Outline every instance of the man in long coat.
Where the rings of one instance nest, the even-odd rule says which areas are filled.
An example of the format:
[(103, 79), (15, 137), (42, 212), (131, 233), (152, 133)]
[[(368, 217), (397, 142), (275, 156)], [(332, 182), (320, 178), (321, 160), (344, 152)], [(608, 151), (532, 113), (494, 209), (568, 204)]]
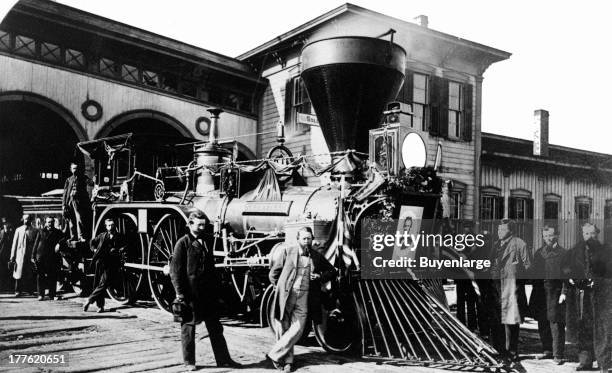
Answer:
[(9, 288), (10, 284), (10, 272), (8, 268), (8, 265), (10, 261), (11, 251), (14, 233), (14, 231), (5, 217), (1, 218), (2, 227), (0, 230), (0, 291), (3, 291)]
[(604, 372), (612, 368), (612, 278), (611, 280), (612, 270), (610, 249), (602, 245), (597, 239), (600, 230), (593, 224), (587, 223), (582, 226), (582, 240), (567, 252), (563, 273), (569, 277), (570, 288), (567, 295), (568, 311), (567, 319), (577, 330), (577, 344), (579, 352), (579, 364), (576, 370), (591, 370), (594, 356), (596, 356), (599, 368)]
[(527, 302), (523, 280), (532, 264), (532, 258), (525, 242), (515, 235), (515, 222), (504, 218), (498, 226), (498, 240), (494, 246), (495, 256), (491, 271), (493, 278), (498, 278), (501, 312), (501, 322), (504, 326), (505, 332), (505, 353), (507, 358), (514, 363), (519, 361), (518, 348), (520, 325), (527, 314)]
[(196, 370), (195, 361), (195, 334), (196, 326), (204, 320), (217, 366), (236, 368), (242, 366), (231, 359), (223, 333), (223, 328), (219, 320), (219, 313), (218, 304), (221, 282), (216, 271), (212, 247), (208, 246), (204, 239), (208, 221), (203, 212), (199, 211), (194, 211), (189, 214), (188, 221), (189, 232), (176, 242), (170, 265), (170, 274), (177, 298), (176, 302), (181, 302), (189, 306), (189, 312), (181, 321), (181, 338), (183, 358), (187, 370)]
[(267, 355), (277, 369), (282, 366), (285, 372), (289, 372), (293, 363), (293, 347), (301, 337), (309, 314), (311, 319), (316, 323), (321, 323), (321, 310), (320, 306), (321, 284), (333, 279), (335, 271), (333, 267), (324, 256), (312, 248), (313, 232), (308, 226), (299, 230), (297, 234), (298, 246), (286, 246), (273, 262), (269, 275), (270, 282), (276, 287), (274, 303), (275, 307), (274, 317), (280, 325), (276, 328), (277, 340)]
[(44, 298), (46, 288), (49, 290), (49, 298), (52, 300), (56, 297), (57, 279), (61, 264), (61, 258), (59, 254), (60, 244), (63, 239), (63, 233), (58, 229), (54, 227), (54, 218), (50, 216), (45, 218), (45, 225), (37, 234), (32, 252), (31, 261), (36, 264), (37, 279), (38, 299), (42, 301)]
[(565, 299), (567, 292), (566, 282), (562, 273), (562, 268), (565, 258), (566, 250), (558, 244), (558, 233), (555, 227), (545, 226), (542, 232), (544, 245), (534, 253), (532, 272), (534, 279), (529, 305), (531, 315), (537, 320), (539, 333), (544, 353), (537, 358), (554, 358), (554, 362), (559, 365), (564, 363), (565, 331)]
[(72, 175), (66, 179), (64, 187), (63, 196), (62, 200), (64, 217), (68, 220), (69, 224), (71, 239), (73, 241), (84, 241), (87, 234), (84, 224), (84, 219), (86, 219), (90, 208), (89, 197), (87, 190), (87, 185), (91, 182), (88, 177), (79, 170), (79, 166), (75, 163), (71, 163), (70, 168)]
[(32, 226), (33, 217), (28, 214), (24, 214), (22, 220), (24, 224), (16, 229), (13, 240), (10, 258), (10, 262), (14, 263), (13, 277), (15, 280), (15, 296), (20, 296), (23, 291), (27, 291), (33, 295), (34, 275), (34, 269), (31, 260), (31, 256), (35, 240), (37, 233), (37, 229)]
[(105, 221), (106, 232), (100, 234), (91, 240), (91, 249), (95, 251), (91, 261), (95, 269), (94, 282), (94, 289), (83, 307), (83, 311), (87, 311), (90, 304), (96, 303), (99, 313), (104, 312), (105, 298), (107, 289), (113, 280), (113, 276), (119, 268), (121, 255), (126, 248), (127, 244), (124, 235), (117, 231), (116, 225), (113, 219), (107, 218)]

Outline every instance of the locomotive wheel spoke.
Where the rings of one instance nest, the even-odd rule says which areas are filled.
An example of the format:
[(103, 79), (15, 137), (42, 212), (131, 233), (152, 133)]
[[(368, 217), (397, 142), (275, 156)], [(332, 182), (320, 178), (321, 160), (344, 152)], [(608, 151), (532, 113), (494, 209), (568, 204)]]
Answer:
[(176, 296), (169, 274), (169, 267), (175, 244), (182, 235), (180, 226), (185, 224), (184, 219), (176, 215), (166, 214), (160, 220), (156, 226), (149, 247), (147, 258), (147, 265), (154, 267), (163, 269), (159, 270), (148, 269), (148, 275), (149, 283), (152, 295), (158, 306), (167, 312), (171, 312), (171, 306)]

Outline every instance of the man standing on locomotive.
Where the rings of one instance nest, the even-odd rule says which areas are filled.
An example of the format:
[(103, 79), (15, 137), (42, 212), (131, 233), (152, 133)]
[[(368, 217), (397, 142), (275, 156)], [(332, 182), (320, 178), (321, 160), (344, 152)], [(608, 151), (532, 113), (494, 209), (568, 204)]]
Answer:
[(126, 247), (126, 241), (124, 235), (117, 231), (115, 221), (108, 217), (105, 221), (106, 232), (100, 234), (91, 241), (91, 247), (94, 252), (92, 259), (92, 264), (95, 268), (94, 285), (94, 289), (83, 307), (83, 311), (87, 311), (90, 304), (96, 303), (98, 307), (98, 313), (104, 312), (106, 289), (110, 286), (112, 279), (112, 274), (116, 271), (120, 264), (120, 258)]
[(83, 174), (76, 163), (71, 163), (70, 168), (72, 175), (66, 179), (64, 187), (62, 202), (64, 217), (68, 220), (69, 224), (71, 239), (73, 241), (79, 240), (84, 242), (86, 233), (83, 221), (89, 209), (89, 198), (87, 190), (87, 184), (92, 182)]
[(45, 219), (45, 224), (36, 237), (32, 253), (31, 260), (36, 266), (37, 278), (38, 300), (44, 300), (45, 290), (49, 289), (49, 297), (52, 301), (56, 296), (57, 280), (58, 273), (61, 265), (61, 259), (58, 253), (60, 244), (63, 239), (63, 235), (61, 231), (54, 227), (54, 218), (48, 215)]
[(190, 213), (188, 219), (189, 232), (176, 242), (170, 265), (170, 274), (177, 298), (175, 302), (186, 306), (180, 316), (182, 351), (184, 363), (188, 370), (196, 370), (195, 359), (195, 335), (196, 325), (204, 321), (206, 326), (215, 358), (218, 367), (228, 367), (237, 368), (242, 366), (231, 359), (223, 333), (223, 328), (219, 320), (218, 300), (221, 283), (216, 271), (212, 249), (204, 240), (204, 233), (207, 227), (207, 219), (203, 212), (197, 210)]
[(290, 372), (293, 364), (293, 347), (301, 337), (307, 320), (308, 312), (314, 322), (319, 323), (321, 319), (320, 296), (321, 284), (331, 280), (335, 273), (335, 270), (325, 257), (312, 248), (313, 234), (309, 227), (303, 227), (297, 233), (298, 246), (288, 246), (283, 248), (279, 258), (274, 260), (269, 275), (269, 279), (276, 289), (274, 315), (277, 322), (276, 333), (277, 340), (266, 357), (271, 360), (275, 368)]

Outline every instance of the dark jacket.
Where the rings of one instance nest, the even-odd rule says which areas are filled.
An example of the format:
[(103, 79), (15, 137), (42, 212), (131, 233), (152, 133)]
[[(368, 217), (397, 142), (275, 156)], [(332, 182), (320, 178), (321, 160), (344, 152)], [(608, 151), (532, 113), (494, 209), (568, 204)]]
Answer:
[(566, 307), (565, 303), (559, 305), (559, 295), (567, 293), (567, 285), (563, 275), (562, 267), (565, 261), (566, 250), (558, 244), (554, 247), (550, 248), (545, 245), (538, 249), (534, 255), (532, 274), (533, 280), (533, 287), (529, 302), (529, 307), (531, 316), (540, 321), (565, 322), (565, 311)]
[[(296, 269), (300, 250), (297, 246), (286, 246), (279, 255), (278, 259), (273, 262), (269, 273), (269, 277), (271, 284), (276, 286), (275, 303), (275, 316), (278, 320), (282, 320), (285, 312), (286, 304), (290, 292), (293, 286), (297, 273)], [(314, 249), (310, 249), (309, 253), (312, 261), (313, 268), (312, 273), (319, 273), (320, 279), (310, 281), (308, 296), (308, 313), (310, 318), (316, 323), (321, 323), (321, 317), (320, 301), (321, 295), (321, 285), (331, 280), (335, 274), (335, 269), (326, 258)]]
[(34, 243), (31, 259), (38, 263), (36, 265), (43, 264), (48, 265), (49, 268), (57, 268), (60, 256), (55, 250), (56, 245), (60, 244), (64, 238), (62, 232), (53, 227), (49, 229), (44, 228), (39, 230)]
[[(70, 205), (71, 200), (74, 200), (78, 209), (89, 209), (89, 196), (87, 190), (87, 185), (92, 183), (86, 175), (82, 174), (78, 174), (76, 175), (72, 175), (66, 179), (64, 187), (63, 195), (62, 200), (63, 206), (66, 207)], [(72, 196), (72, 191), (75, 187), (75, 194), (76, 195)]]
[(14, 230), (10, 228), (7, 230), (0, 228), (0, 261), (1, 261), (0, 265), (5, 266), (9, 259), (10, 259), (11, 249), (12, 244), (13, 240)]
[(122, 233), (118, 232), (114, 234), (113, 238), (110, 237), (110, 233), (104, 232), (95, 237), (91, 242), (91, 248), (94, 252), (92, 259), (92, 264), (95, 268), (94, 284), (98, 284), (99, 279), (102, 272), (110, 272), (117, 269), (120, 263), (121, 253), (126, 250), (127, 244), (124, 236)]
[(177, 296), (183, 296), (187, 304), (191, 306), (195, 314), (196, 321), (201, 321), (206, 318), (218, 316), (218, 305), (219, 293), (221, 285), (220, 279), (216, 271), (213, 252), (205, 242), (201, 244), (194, 236), (188, 233), (176, 242), (170, 263), (170, 272), (171, 280)]

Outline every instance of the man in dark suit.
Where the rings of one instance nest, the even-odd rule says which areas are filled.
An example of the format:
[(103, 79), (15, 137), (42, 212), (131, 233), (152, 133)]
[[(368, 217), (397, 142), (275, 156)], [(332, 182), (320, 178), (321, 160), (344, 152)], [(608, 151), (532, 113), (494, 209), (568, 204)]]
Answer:
[(176, 302), (180, 302), (187, 305), (189, 309), (181, 320), (181, 336), (183, 359), (187, 370), (196, 370), (195, 361), (195, 335), (196, 325), (204, 321), (207, 329), (217, 366), (236, 368), (242, 366), (231, 359), (223, 333), (223, 328), (219, 320), (218, 300), (221, 283), (215, 267), (213, 248), (208, 246), (204, 239), (208, 221), (203, 212), (199, 211), (194, 211), (189, 214), (188, 221), (189, 232), (176, 242), (170, 265), (170, 274), (177, 298)]
[(64, 217), (69, 221), (71, 240), (74, 241), (78, 240), (84, 242), (86, 234), (83, 221), (87, 214), (90, 208), (87, 186), (91, 182), (88, 177), (79, 170), (79, 166), (75, 163), (71, 163), (70, 168), (72, 175), (66, 179), (62, 200)]
[(14, 231), (7, 219), (8, 218), (2, 217), (1, 219), (2, 227), (0, 230), (0, 292), (8, 289), (11, 283), (10, 278), (9, 262), (11, 253), (11, 249), (13, 240)]
[(298, 246), (290, 246), (284, 247), (278, 258), (274, 259), (269, 275), (269, 279), (276, 289), (274, 315), (277, 322), (277, 340), (267, 355), (277, 369), (283, 368), (284, 372), (289, 372), (293, 363), (293, 347), (301, 337), (304, 328), (309, 314), (314, 322), (321, 322), (320, 298), (321, 284), (331, 280), (335, 272), (333, 267), (324, 256), (312, 248), (313, 232), (308, 226), (299, 230), (297, 234)]
[(113, 275), (117, 270), (120, 264), (121, 255), (125, 250), (127, 245), (124, 235), (117, 231), (115, 221), (108, 217), (105, 221), (106, 232), (100, 234), (91, 240), (91, 248), (94, 252), (92, 259), (92, 264), (95, 268), (94, 283), (94, 289), (83, 307), (83, 311), (87, 311), (90, 304), (96, 303), (99, 313), (104, 312), (104, 308), (106, 292), (111, 283)]
[(535, 252), (532, 270), (534, 281), (529, 303), (530, 313), (538, 323), (538, 330), (543, 349), (543, 353), (537, 356), (538, 359), (547, 359), (554, 358), (554, 362), (559, 365), (564, 364), (565, 330), (565, 299), (567, 291), (566, 283), (563, 279), (562, 268), (565, 258), (566, 250), (558, 244), (558, 233), (556, 228), (551, 226), (545, 226), (542, 231), (544, 245)]
[(564, 267), (564, 273), (569, 279), (569, 288), (567, 299), (568, 322), (575, 326), (577, 337), (577, 345), (579, 353), (579, 364), (575, 370), (592, 370), (593, 359), (597, 354), (598, 366), (605, 373), (612, 365), (612, 319), (610, 315), (612, 300), (612, 291), (609, 284), (612, 272), (611, 257), (609, 248), (601, 244), (598, 240), (599, 229), (593, 223), (587, 223), (582, 226), (582, 240), (567, 252)]
[(32, 253), (31, 260), (36, 265), (37, 278), (38, 300), (44, 300), (45, 290), (49, 289), (49, 298), (53, 300), (56, 294), (57, 280), (58, 273), (61, 265), (59, 253), (60, 243), (63, 239), (63, 235), (61, 231), (54, 227), (54, 218), (48, 215), (45, 219), (44, 228), (39, 231), (36, 237)]

